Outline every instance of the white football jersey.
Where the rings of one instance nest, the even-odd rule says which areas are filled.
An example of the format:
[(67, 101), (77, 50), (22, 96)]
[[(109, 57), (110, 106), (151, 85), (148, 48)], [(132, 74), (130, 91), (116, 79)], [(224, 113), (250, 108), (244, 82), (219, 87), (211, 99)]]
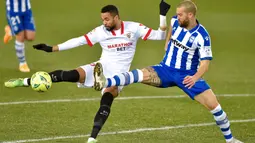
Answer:
[[(88, 45), (92, 46), (96, 43), (100, 44), (102, 48), (102, 52), (100, 60), (100, 62), (109, 64), (111, 65), (115, 68), (119, 67), (121, 71), (122, 70), (129, 70), (132, 61), (134, 56), (138, 39), (141, 38), (146, 41), (151, 35), (152, 37), (152, 30), (153, 32), (155, 31), (139, 23), (133, 22), (122, 21), (120, 29), (115, 31), (108, 31), (105, 27), (104, 25), (101, 25), (85, 35), (84, 35), (86, 39)], [(160, 39), (154, 39), (157, 40), (161, 40), (162, 38)]]

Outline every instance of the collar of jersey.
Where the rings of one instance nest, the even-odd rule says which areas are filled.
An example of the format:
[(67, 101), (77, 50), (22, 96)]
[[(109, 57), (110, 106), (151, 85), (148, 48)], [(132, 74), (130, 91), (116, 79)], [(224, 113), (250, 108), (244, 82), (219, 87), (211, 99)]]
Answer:
[(200, 25), (199, 21), (197, 20), (196, 19), (197, 25), (193, 28), (188, 31), (191, 33), (198, 29)]
[[(124, 23), (125, 22), (121, 21), (121, 35), (124, 34)], [(114, 30), (111, 31), (111, 32), (113, 36), (116, 36), (116, 34)]]

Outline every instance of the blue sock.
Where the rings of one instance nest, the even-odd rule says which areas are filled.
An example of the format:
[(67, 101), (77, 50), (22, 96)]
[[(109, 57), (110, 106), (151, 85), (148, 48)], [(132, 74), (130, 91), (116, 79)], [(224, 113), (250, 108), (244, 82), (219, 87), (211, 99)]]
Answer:
[(25, 54), (25, 46), (23, 42), (20, 42), (16, 40), (15, 42), (16, 56), (17, 56), (20, 63), (20, 64), (25, 63), (26, 63)]
[(216, 119), (216, 124), (220, 127), (222, 134), (223, 132), (224, 137), (227, 142), (231, 141), (233, 139), (232, 134), (230, 128), (230, 123), (225, 112), (222, 109), (220, 105), (219, 104), (216, 108), (211, 111), (212, 115), (213, 114), (215, 121)]
[(134, 70), (130, 72), (122, 73), (111, 78), (107, 78), (106, 81), (106, 87), (117, 86), (125, 86), (133, 83), (137, 83), (142, 81), (143, 79), (143, 72), (141, 70), (137, 69), (135, 70)]

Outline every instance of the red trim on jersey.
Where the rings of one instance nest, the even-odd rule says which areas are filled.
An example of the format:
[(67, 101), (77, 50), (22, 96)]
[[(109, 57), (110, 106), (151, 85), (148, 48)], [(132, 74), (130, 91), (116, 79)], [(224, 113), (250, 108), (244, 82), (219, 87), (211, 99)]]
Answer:
[(116, 36), (116, 34), (113, 29), (111, 32), (113, 36)]
[(124, 34), (124, 22), (122, 20), (121, 25), (121, 34)]
[[(124, 22), (122, 20), (121, 25), (121, 34), (124, 34)], [(116, 36), (116, 34), (114, 30), (111, 31), (111, 32), (113, 36)]]
[(151, 28), (150, 28), (147, 33), (143, 39), (145, 41), (146, 41), (152, 30)]
[(90, 40), (87, 35), (84, 35), (85, 38), (89, 46), (92, 47), (93, 45), (91, 41)]

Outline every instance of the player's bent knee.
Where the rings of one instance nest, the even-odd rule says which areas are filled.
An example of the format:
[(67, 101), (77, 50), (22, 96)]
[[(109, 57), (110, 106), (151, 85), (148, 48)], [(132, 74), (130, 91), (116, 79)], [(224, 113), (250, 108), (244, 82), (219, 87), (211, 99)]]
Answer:
[(195, 100), (196, 100), (210, 110), (212, 110), (216, 108), (219, 104), (219, 103), (215, 95), (212, 91), (213, 90), (209, 89), (207, 90), (196, 96), (195, 95)]
[(76, 71), (77, 71), (79, 75), (79, 79), (78, 82), (83, 83), (85, 82), (86, 74), (87, 73), (83, 70), (85, 69), (83, 69), (79, 67), (79, 68), (76, 69)]
[(114, 98), (116, 98), (117, 97), (119, 93), (118, 88), (117, 86), (112, 86), (114, 87), (109, 87), (104, 90), (103, 92), (106, 93), (108, 92), (111, 93)]
[(25, 34), (24, 31), (19, 32), (17, 35), (16, 33), (16, 37), (15, 35), (17, 41), (20, 42), (24, 42), (25, 38)]
[(25, 39), (28, 41), (34, 41), (35, 39), (35, 32), (33, 31), (26, 30), (25, 33)]
[(35, 40), (35, 36), (31, 37), (27, 36), (29, 37), (26, 37), (26, 40), (29, 41), (34, 41)]

